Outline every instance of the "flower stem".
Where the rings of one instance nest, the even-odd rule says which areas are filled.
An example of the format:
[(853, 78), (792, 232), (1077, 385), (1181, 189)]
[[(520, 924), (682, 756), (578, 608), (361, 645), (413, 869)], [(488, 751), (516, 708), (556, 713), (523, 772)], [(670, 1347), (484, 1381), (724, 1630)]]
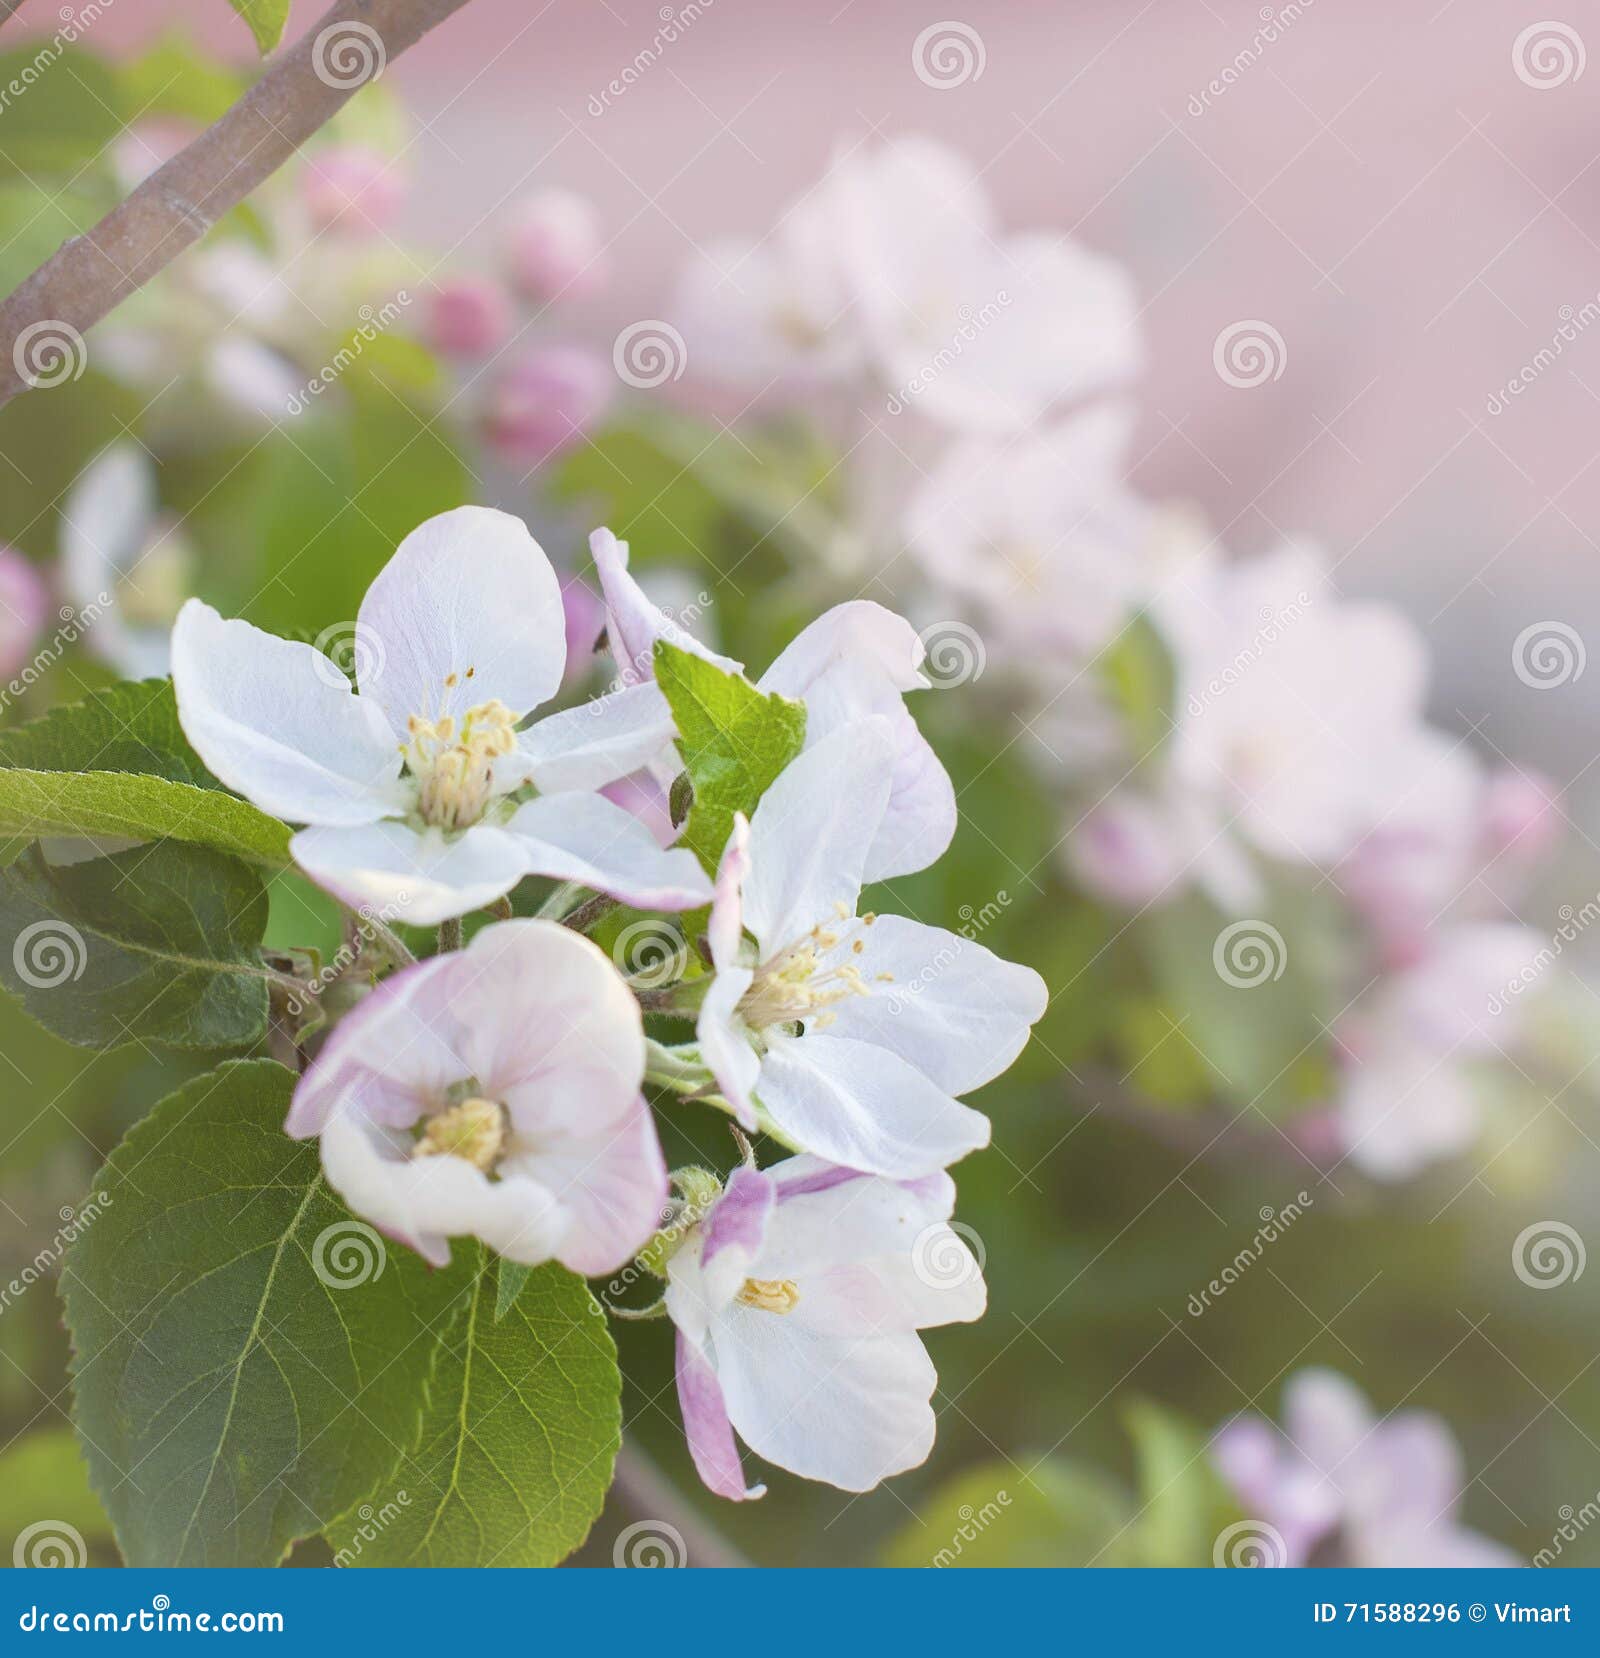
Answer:
[(561, 919), (563, 924), (581, 933), (588, 933), (596, 923), (618, 905), (618, 901), (606, 894), (596, 894)]
[(612, 1499), (640, 1518), (668, 1524), (685, 1542), (689, 1565), (704, 1568), (745, 1568), (752, 1563), (720, 1535), (715, 1528), (686, 1500), (649, 1457), (632, 1442), (625, 1442), (617, 1454)]
[(443, 920), (438, 926), (437, 939), (437, 954), (443, 954), (461, 949), (463, 934), (462, 920), (459, 916)]

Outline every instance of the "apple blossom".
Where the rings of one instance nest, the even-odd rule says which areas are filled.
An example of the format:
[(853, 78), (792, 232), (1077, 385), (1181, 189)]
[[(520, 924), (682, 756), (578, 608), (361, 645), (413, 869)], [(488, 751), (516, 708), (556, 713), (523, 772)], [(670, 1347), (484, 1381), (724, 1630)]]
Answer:
[(9, 679), (29, 660), (49, 609), (49, 595), (43, 578), (37, 569), (20, 551), (0, 544), (0, 679)]
[[(688, 1231), (667, 1263), (666, 1307), (676, 1326), (678, 1391), (691, 1455), (710, 1490), (733, 1501), (761, 1496), (765, 1487), (746, 1489), (734, 1432), (762, 1459), (802, 1476), (861, 1492), (926, 1460), (936, 1435), (931, 1397), (937, 1378), (917, 1330), (981, 1317), (987, 1300), (981, 1268), (948, 1223), (956, 1192), (943, 1172), (914, 1182), (893, 1182), (800, 1155), (762, 1172), (741, 1167), (707, 1214)], [(937, 1272), (928, 1269), (929, 1243), (937, 1244)]]
[(539, 465), (580, 439), (606, 409), (616, 382), (609, 365), (593, 353), (576, 346), (540, 344), (512, 359), (490, 386), (484, 418), (486, 436), (500, 455), (513, 464), (529, 467)]
[(122, 441), (101, 452), (75, 480), (63, 504), (59, 533), (63, 589), (81, 613), (94, 617), (84, 636), (87, 648), (129, 678), (163, 677), (169, 670), (171, 627), (194, 582), (195, 552), (178, 524), (159, 510), (155, 470), (146, 452), (137, 444)]
[(1333, 1371), (1313, 1368), (1299, 1372), (1285, 1387), (1283, 1434), (1259, 1416), (1240, 1417), (1220, 1431), (1212, 1443), (1212, 1460), (1251, 1518), (1271, 1524), (1284, 1540), (1287, 1566), (1322, 1564), (1361, 1567), (1496, 1567), (1522, 1564), (1512, 1552), (1460, 1524), (1456, 1514), (1465, 1482), (1459, 1448), (1443, 1421), (1433, 1413), (1407, 1409), (1378, 1419), (1357, 1387)]
[[(947, 849), (957, 824), (954, 792), (947, 773), (904, 705), (904, 693), (928, 686), (920, 668), (925, 650), (909, 622), (869, 600), (835, 605), (796, 636), (756, 683), (760, 690), (803, 700), (807, 711), (806, 744), (810, 747), (845, 725), (868, 717), (884, 720), (893, 738), (889, 798), (867, 858), (864, 880), (888, 879), (928, 867)], [(659, 638), (735, 672), (741, 665), (704, 648), (687, 629), (650, 600), (628, 569), (628, 544), (602, 528), (589, 539), (606, 604), (608, 639), (623, 685), (642, 683), (653, 675), (653, 644)]]
[(495, 280), (471, 273), (443, 279), (430, 298), (424, 335), (432, 348), (444, 355), (469, 360), (485, 358), (497, 351), (510, 335), (512, 324), (510, 301)]
[(406, 186), (397, 162), (380, 151), (364, 145), (338, 145), (314, 151), (307, 157), (300, 178), (301, 199), (314, 232), (333, 231), (345, 235), (372, 236), (391, 228), (406, 197)]
[(639, 1007), (607, 957), (588, 939), (551, 921), (514, 920), (487, 926), (465, 948), (412, 965), (383, 982), (342, 1019), (296, 1088), (285, 1129), (294, 1138), (318, 1137), (326, 1178), (356, 1213), (441, 1267), (449, 1262), (451, 1237), (476, 1236), (508, 1260), (531, 1265), (553, 1258), (586, 1276), (609, 1272), (624, 1264), (653, 1232), (667, 1195), (666, 1172), (650, 1112), (641, 1095), (645, 1045)]
[(173, 680), (183, 729), (213, 773), (264, 810), (304, 826), (290, 843), (293, 858), (308, 875), (350, 905), (390, 906), (402, 920), (423, 925), (458, 916), (502, 896), (529, 873), (582, 883), (642, 907), (678, 910), (705, 902), (710, 890), (694, 856), (686, 850), (662, 851), (632, 816), (592, 791), (640, 766), (670, 735), (670, 713), (655, 686), (638, 686), (519, 728), (524, 716), (559, 688), (566, 660), (562, 597), (554, 570), (520, 520), (488, 508), (462, 507), (430, 519), (407, 536), (363, 598), (354, 636), (359, 690), (352, 691), (338, 667), (311, 647), (274, 637), (191, 599), (173, 629)]
[(718, 873), (708, 932), (714, 974), (696, 1018), (699, 1053), (739, 1121), (842, 1165), (899, 1179), (931, 1173), (988, 1143), (989, 1120), (955, 1098), (998, 1076), (1016, 1058), (1049, 1001), (1044, 983), (1033, 969), (1003, 961), (975, 941), (901, 917), (855, 914), (867, 859), (890, 794), (893, 741), (887, 721), (871, 719), (833, 731), (794, 760), (765, 794), (748, 825), (738, 816)]
[(1058, 400), (1080, 396), (1131, 375), (1140, 360), (1132, 285), (1120, 267), (1061, 236), (1043, 233), (1004, 234), (997, 225), (974, 168), (957, 153), (927, 138), (907, 137), (839, 153), (822, 179), (780, 215), (775, 229), (763, 239), (725, 238), (710, 242), (684, 279), (679, 316), (691, 360), (730, 380), (753, 386), (868, 380), (889, 397), (889, 409), (914, 408), (942, 426), (1007, 431), (1030, 423)]
[(514, 285), (525, 298), (540, 305), (561, 297), (572, 297), (595, 288), (605, 277), (599, 219), (590, 201), (563, 190), (544, 190), (529, 196), (512, 208), (504, 244), (507, 267)]

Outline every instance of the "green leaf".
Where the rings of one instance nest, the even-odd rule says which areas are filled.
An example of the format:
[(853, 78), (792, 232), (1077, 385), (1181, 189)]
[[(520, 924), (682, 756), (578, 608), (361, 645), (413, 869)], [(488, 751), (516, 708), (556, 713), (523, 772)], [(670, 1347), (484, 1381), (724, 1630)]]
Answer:
[(0, 735), (0, 837), (123, 837), (141, 841), (168, 838), (192, 842), (277, 867), (287, 862), (288, 827), (223, 789), (207, 772), (181, 732), (169, 681), (118, 684), (79, 703), (54, 709), (39, 720)]
[(1131, 1564), (1132, 1542), (1126, 1528), (1132, 1512), (1127, 1495), (1116, 1482), (1095, 1470), (1048, 1458), (1023, 1471), (1014, 1462), (991, 1461), (968, 1470), (942, 1485), (885, 1549), (882, 1564), (892, 1567), (1051, 1567), (1114, 1566)]
[(92, 1475), (129, 1565), (269, 1565), (375, 1487), (417, 1441), (428, 1375), (470, 1282), (464, 1270), (432, 1271), (416, 1256), (351, 1219), (321, 1179), (316, 1146), (288, 1141), (281, 1128), (296, 1078), (271, 1061), (224, 1064), (167, 1098), (123, 1139), (95, 1186), (108, 1200), (70, 1249), (62, 1282), (74, 1353), (75, 1417)]
[(175, 117), (207, 126), (223, 115), (244, 92), (247, 82), (232, 70), (202, 53), (186, 35), (175, 31), (163, 35), (149, 47), (119, 66), (118, 73), (127, 106), (139, 111), (142, 121), (159, 116)]
[[(603, 1314), (579, 1277), (551, 1263), (535, 1270), (502, 1317), (495, 1314), (502, 1297), (493, 1260), (484, 1259), (474, 1284), (465, 1317), (456, 1327), (429, 1388), (429, 1403), (420, 1446), (388, 1483), (394, 1509), (373, 1537), (358, 1529), (363, 1509), (343, 1516), (325, 1532), (341, 1565), (549, 1567), (579, 1546), (602, 1508), (620, 1441), (620, 1374)], [(370, 1510), (386, 1493), (374, 1489), (363, 1508)]]
[(121, 854), (62, 865), (49, 865), (36, 848), (0, 874), (0, 933), (15, 941), (13, 950), (0, 955), (0, 980), (46, 1028), (78, 1045), (110, 1047), (133, 1038), (193, 1049), (250, 1045), (267, 1032), (267, 975), (257, 954), (268, 918), (267, 892), (254, 868), (222, 853), (160, 841)]
[(535, 1269), (531, 1267), (501, 1259), (499, 1266), (496, 1302), (494, 1316), (497, 1323), (503, 1319), (521, 1293)]
[(249, 27), (260, 52), (264, 55), (271, 51), (281, 39), (289, 17), (290, 0), (229, 0), (230, 5)]
[(14, 171), (40, 187), (59, 189), (95, 167), (109, 146), (119, 137), (133, 112), (125, 107), (113, 68), (90, 52), (40, 40), (0, 53), (0, 86), (6, 94), (0, 113), (4, 134), (0, 170)]
[(759, 691), (742, 675), (729, 672), (661, 639), (654, 646), (655, 678), (670, 705), (679, 734), (679, 745), (693, 789), (693, 802), (681, 842), (694, 850), (707, 870), (714, 873), (737, 810), (750, 815), (767, 789), (803, 747), (807, 713), (803, 702)]
[(1208, 1455), (1208, 1436), (1172, 1411), (1143, 1399), (1124, 1405), (1122, 1414), (1134, 1446), (1139, 1475), (1140, 1509), (1134, 1532), (1141, 1565), (1156, 1567), (1211, 1567), (1217, 1534), (1240, 1516)]

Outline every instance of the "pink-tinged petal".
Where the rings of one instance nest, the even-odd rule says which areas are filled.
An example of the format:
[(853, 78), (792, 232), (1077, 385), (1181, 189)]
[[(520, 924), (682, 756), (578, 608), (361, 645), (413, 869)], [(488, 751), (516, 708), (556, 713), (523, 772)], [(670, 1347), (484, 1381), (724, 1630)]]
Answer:
[(597, 792), (641, 820), (659, 847), (668, 848), (677, 840), (680, 830), (671, 820), (670, 785), (662, 784), (653, 768), (642, 768), (604, 786)]
[(241, 620), (226, 620), (199, 600), (189, 599), (180, 612), (172, 635), (172, 673), (180, 724), (204, 763), (220, 780), (269, 813), (292, 822), (334, 826), (365, 825), (406, 808), (397, 740), (376, 704), (353, 694), (334, 664), (311, 646), (277, 638)]
[(651, 600), (628, 571), (628, 544), (617, 539), (610, 530), (602, 527), (591, 534), (590, 543), (607, 611), (606, 627), (608, 641), (622, 684), (631, 686), (653, 678), (655, 640), (664, 638), (668, 643), (731, 672), (742, 672), (742, 665), (707, 649), (692, 634)]
[(762, 798), (750, 823), (749, 868), (743, 883), (745, 925), (758, 942), (763, 960), (803, 938), (818, 923), (832, 924), (855, 911), (868, 852), (889, 795), (891, 743), (886, 721), (876, 718), (840, 729), (808, 748), (784, 770)]
[(769, 1047), (757, 1081), (756, 1098), (788, 1140), (832, 1162), (897, 1179), (934, 1173), (989, 1142), (989, 1119), (952, 1098), (901, 1057), (873, 1044), (829, 1035), (775, 1036), (768, 1032)]
[(8, 546), (0, 546), (0, 678), (8, 679), (30, 659), (49, 610), (49, 594), (43, 578), (36, 568), (23, 554)]
[(503, 831), (520, 847), (526, 872), (578, 883), (609, 894), (636, 908), (678, 911), (697, 907), (710, 901), (711, 887), (694, 854), (683, 848), (661, 849), (639, 819), (597, 794), (569, 793), (539, 797), (520, 806)]
[(496, 281), (479, 275), (469, 274), (446, 278), (431, 296), (425, 326), (426, 338), (432, 349), (443, 354), (468, 360), (483, 359), (498, 350), (510, 334), (513, 321), (509, 299)]
[(301, 199), (314, 230), (364, 238), (377, 236), (391, 225), (405, 200), (407, 187), (399, 162), (372, 147), (351, 144), (331, 147), (308, 155), (300, 180)]
[(730, 1422), (750, 1449), (765, 1460), (794, 1473), (852, 1491), (868, 1491), (884, 1479), (923, 1463), (932, 1448), (936, 1425), (929, 1401), (938, 1378), (918, 1336), (909, 1331), (868, 1338), (835, 1338), (794, 1317), (735, 1304), (714, 1320), (711, 1349)]
[(355, 828), (317, 827), (303, 830), (291, 839), (289, 852), (308, 877), (353, 908), (369, 907), (387, 921), (425, 926), (468, 913), (508, 893), (528, 870), (525, 846), (505, 830), (478, 824), (449, 839), (436, 827), (419, 831), (396, 819)]
[(598, 644), (605, 625), (605, 608), (603, 602), (586, 581), (578, 577), (569, 577), (562, 586), (567, 658), (564, 682), (568, 686), (581, 682), (594, 668)]
[(406, 968), (380, 983), (339, 1021), (295, 1089), (284, 1131), (298, 1140), (318, 1134), (340, 1109), (355, 1109), (361, 1115), (391, 1127), (408, 1128), (428, 1106), (468, 1072), (460, 1051), (461, 1024), (445, 993), (453, 958), (434, 957)]
[(1283, 1418), (1286, 1436), (1297, 1451), (1321, 1471), (1333, 1473), (1342, 1485), (1339, 1474), (1368, 1442), (1376, 1421), (1370, 1405), (1358, 1387), (1339, 1373), (1323, 1367), (1314, 1367), (1298, 1371), (1285, 1386)]
[(676, 732), (666, 699), (653, 684), (632, 685), (547, 717), (518, 734), (518, 751), (495, 775), (531, 780), (543, 795), (594, 790), (645, 767), (669, 750)]
[(701, 1056), (741, 1125), (754, 1133), (760, 1124), (752, 1094), (762, 1065), (742, 1020), (736, 1017), (737, 1006), (753, 980), (753, 970), (732, 965), (718, 970), (704, 997), (696, 1018), (696, 1034)]
[(714, 885), (712, 905), (708, 926), (708, 938), (713, 964), (719, 968), (738, 965), (743, 932), (742, 886), (750, 867), (749, 842), (749, 823), (742, 812), (736, 812), (731, 830), (720, 861)]
[(496, 698), (520, 717), (552, 697), (560, 686), (565, 664), (565, 627), (559, 582), (546, 556), (520, 519), (489, 508), (467, 506), (437, 515), (410, 532), (372, 583), (360, 606), (358, 624), (371, 643), (360, 690), (383, 706), (395, 731), (404, 734), (410, 717), (459, 719), (470, 708)]
[(889, 1180), (840, 1167), (804, 1154), (770, 1167), (777, 1195), (776, 1211), (756, 1275), (807, 1278), (816, 1273), (865, 1261), (903, 1260), (910, 1264), (919, 1236), (930, 1233), (922, 1253), (943, 1236), (934, 1237), (933, 1230), (948, 1221), (954, 1206), (954, 1184), (943, 1170), (924, 1181)]
[(676, 1382), (687, 1442), (695, 1467), (705, 1485), (715, 1494), (734, 1501), (761, 1498), (766, 1486), (745, 1487), (742, 1468), (716, 1372), (681, 1330), (676, 1337)]
[(590, 426), (602, 416), (617, 385), (611, 362), (582, 346), (536, 343), (530, 349), (513, 356), (489, 388), (484, 421), (486, 436), (501, 456), (513, 465), (533, 468), (581, 440)]
[(872, 1042), (899, 1055), (950, 1094), (963, 1095), (1004, 1072), (1025, 1046), (1031, 1028), (1048, 1006), (1048, 988), (1034, 969), (1003, 960), (975, 940), (900, 917), (879, 916), (871, 927), (854, 928), (823, 961), (829, 967), (855, 963), (871, 987), (868, 995), (848, 998), (835, 1006), (828, 1034)]
[(606, 275), (603, 238), (598, 214), (589, 200), (565, 190), (543, 190), (529, 196), (509, 209), (504, 244), (505, 259), (513, 282), (524, 297), (540, 306), (561, 297), (575, 297), (594, 288)]
[(700, 1239), (700, 1267), (713, 1281), (735, 1272), (734, 1283), (742, 1282), (748, 1266), (760, 1250), (775, 1202), (774, 1184), (767, 1174), (742, 1165), (733, 1172), (722, 1195), (702, 1225)]
[(565, 1216), (553, 1193), (525, 1176), (492, 1180), (467, 1160), (455, 1156), (411, 1157), (411, 1138), (403, 1131), (385, 1129), (353, 1113), (341, 1113), (329, 1121), (319, 1140), (327, 1180), (356, 1214), (389, 1235), (401, 1239), (438, 1266), (446, 1265), (450, 1257), (448, 1238), (474, 1235), (509, 1260), (533, 1266), (551, 1258), (565, 1227)]
[(517, 1137), (516, 1150), (542, 1155), (612, 1129), (633, 1117), (646, 1063), (642, 1019), (638, 1004), (605, 953), (583, 936), (552, 921), (517, 919), (486, 926), (457, 956), (444, 994), (464, 1014), (460, 1046), (466, 1072), (476, 1077), (487, 1093), (507, 1105)]
[(953, 788), (947, 773), (904, 706), (903, 693), (928, 686), (921, 669), (925, 648), (907, 620), (870, 601), (854, 601), (834, 607), (800, 633), (761, 677), (760, 688), (806, 701), (808, 748), (845, 725), (875, 716), (888, 720), (894, 749), (889, 799), (865, 863), (865, 879), (875, 881), (915, 872), (933, 863), (948, 847), (958, 820)]
[(668, 1196), (668, 1173), (650, 1109), (643, 1097), (636, 1094), (626, 1117), (601, 1131), (548, 1143), (526, 1159), (510, 1156), (501, 1171), (526, 1172), (556, 1196), (568, 1223), (553, 1253), (567, 1268), (587, 1277), (613, 1273), (634, 1257), (661, 1223)]

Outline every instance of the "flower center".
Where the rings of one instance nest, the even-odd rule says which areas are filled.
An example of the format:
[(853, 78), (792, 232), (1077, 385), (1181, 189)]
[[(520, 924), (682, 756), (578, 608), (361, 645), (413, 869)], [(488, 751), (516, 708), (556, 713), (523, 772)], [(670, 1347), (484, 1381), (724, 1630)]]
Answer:
[[(736, 1010), (753, 1032), (812, 1018), (820, 1028), (833, 1021), (832, 1006), (851, 997), (870, 995), (870, 981), (853, 960), (829, 963), (823, 959), (840, 947), (854, 923), (840, 904), (842, 928), (819, 925), (798, 942), (781, 951), (759, 967)], [(865, 940), (859, 936), (850, 940), (850, 956), (859, 956), (865, 950)], [(859, 919), (861, 927), (870, 929), (877, 917), (871, 913)], [(887, 981), (891, 975), (881, 974), (876, 978)]]
[(444, 1155), (460, 1157), (486, 1173), (493, 1169), (503, 1152), (509, 1135), (505, 1109), (500, 1103), (472, 1095), (428, 1120), (412, 1151), (413, 1159)]
[(432, 721), (413, 714), (408, 721), (408, 740), (400, 749), (418, 786), (418, 811), (425, 822), (448, 830), (477, 823), (493, 794), (493, 760), (514, 751), (516, 717), (500, 700), (493, 699), (468, 709), (458, 724), (449, 714)]
[(795, 1282), (789, 1279), (777, 1280), (746, 1279), (736, 1295), (736, 1299), (740, 1304), (781, 1315), (791, 1312), (799, 1300), (799, 1291)]
[(175, 528), (158, 528), (131, 567), (117, 576), (115, 586), (116, 601), (125, 619), (135, 626), (169, 627), (191, 590), (192, 554), (187, 542)]

